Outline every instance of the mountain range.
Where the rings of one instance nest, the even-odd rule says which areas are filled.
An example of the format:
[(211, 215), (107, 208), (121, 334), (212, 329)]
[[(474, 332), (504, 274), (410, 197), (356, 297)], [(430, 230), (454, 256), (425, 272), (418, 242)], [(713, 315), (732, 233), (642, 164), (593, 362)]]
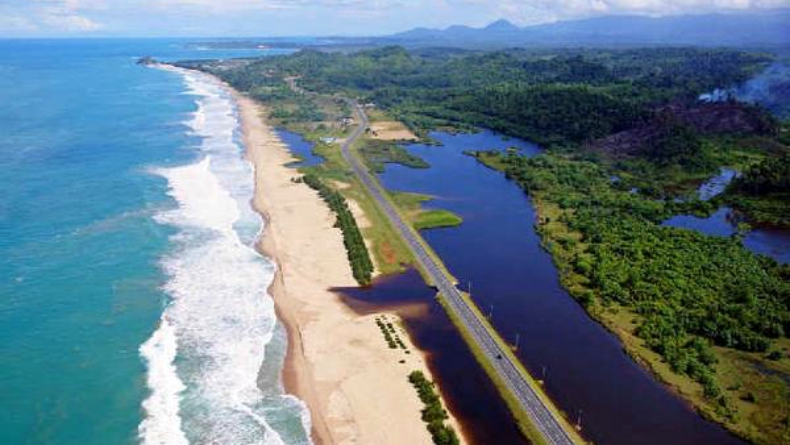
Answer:
[(520, 27), (506, 20), (499, 20), (481, 28), (456, 25), (443, 29), (418, 28), (385, 37), (383, 40), (403, 45), (420, 46), (448, 46), (471, 47), (504, 46), (622, 46), (671, 45), (732, 46), (761, 46), (790, 48), (790, 9), (743, 13), (725, 13), (656, 17), (629, 15), (604, 16), (586, 19)]

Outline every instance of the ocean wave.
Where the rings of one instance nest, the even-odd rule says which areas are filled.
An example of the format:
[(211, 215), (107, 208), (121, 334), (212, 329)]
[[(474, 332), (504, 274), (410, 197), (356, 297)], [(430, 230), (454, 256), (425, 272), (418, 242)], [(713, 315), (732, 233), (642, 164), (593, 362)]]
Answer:
[[(177, 232), (171, 239), (171, 249), (160, 264), (168, 279), (163, 289), (170, 298), (157, 331), (140, 349), (148, 367), (149, 396), (143, 405), (146, 416), (138, 429), (143, 445), (192, 443), (285, 445), (310, 443), (308, 411), (298, 399), (282, 393), (278, 367), (261, 366), (276, 350), (284, 350), (283, 340), (273, 338), (277, 324), (272, 299), (265, 293), (275, 273), (275, 265), (255, 250), (253, 243), (262, 230), (263, 221), (251, 208), (250, 203), (254, 189), (252, 170), (235, 138), (239, 125), (234, 103), (222, 84), (205, 75), (180, 70), (188, 92), (196, 98), (197, 108), (185, 123), (194, 135), (200, 136), (199, 160), (189, 165), (152, 170), (168, 181), (168, 193), (178, 205), (155, 215), (155, 221), (177, 228)], [(278, 388), (260, 388), (260, 382), (277, 382)], [(262, 379), (261, 372), (277, 372)]]
[(140, 351), (148, 366), (147, 384), (151, 390), (151, 394), (143, 403), (143, 408), (147, 415), (138, 428), (142, 443), (150, 445), (186, 445), (188, 442), (181, 428), (181, 421), (179, 415), (179, 395), (185, 387), (177, 375), (173, 362), (176, 356), (177, 345), (174, 328), (164, 318), (151, 338), (141, 346)]

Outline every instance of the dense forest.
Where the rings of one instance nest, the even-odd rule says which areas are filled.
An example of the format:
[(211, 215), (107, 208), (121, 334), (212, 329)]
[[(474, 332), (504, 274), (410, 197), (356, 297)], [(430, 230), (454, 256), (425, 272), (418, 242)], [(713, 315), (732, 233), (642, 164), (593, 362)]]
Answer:
[(700, 93), (744, 81), (765, 66), (772, 59), (767, 55), (724, 50), (677, 48), (635, 50), (560, 50), (552, 52), (522, 50), (475, 52), (458, 50), (409, 52), (399, 47), (387, 47), (349, 54), (303, 50), (293, 55), (258, 59), (226, 69), (222, 64), (200, 64), (201, 68), (215, 73), (237, 88), (264, 99), (288, 93), (285, 78), (298, 77), (300, 86), (309, 91), (331, 94), (342, 92), (384, 108), (419, 133), (440, 125), (465, 126), (483, 126), (550, 145), (574, 144), (600, 137), (625, 129), (648, 117), (655, 106), (672, 100), (693, 101)]
[(731, 205), (748, 216), (749, 220), (757, 223), (786, 228), (790, 228), (790, 151), (778, 157), (770, 157), (746, 170), (742, 176), (734, 181), (730, 188), (728, 195), (728, 200)]
[(786, 153), (782, 157), (776, 158), (769, 158), (748, 170), (733, 184), (735, 189), (741, 192), (753, 195), (759, 195), (769, 193), (790, 193), (790, 153)]
[[(585, 246), (575, 259), (574, 267), (584, 277), (597, 298), (635, 307), (645, 318), (639, 333), (661, 352), (666, 353), (679, 370), (687, 369), (685, 349), (701, 352), (703, 342), (676, 340), (694, 334), (720, 345), (752, 351), (766, 351), (771, 339), (790, 331), (790, 283), (784, 281), (782, 268), (754, 256), (733, 239), (704, 236), (696, 232), (661, 226), (662, 217), (672, 213), (673, 204), (649, 200), (612, 187), (604, 171), (593, 164), (550, 156), (529, 159), (512, 153), (499, 159), (508, 177), (516, 181), (529, 192), (573, 211), (562, 213), (562, 222), (583, 237), (577, 242)], [(586, 293), (588, 300), (593, 294)]]

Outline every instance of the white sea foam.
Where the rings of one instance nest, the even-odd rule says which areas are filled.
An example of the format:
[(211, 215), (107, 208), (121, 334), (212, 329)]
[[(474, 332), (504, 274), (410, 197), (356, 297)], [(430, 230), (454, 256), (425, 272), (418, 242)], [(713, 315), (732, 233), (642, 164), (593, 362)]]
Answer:
[[(309, 415), (301, 401), (282, 393), (277, 374), (259, 378), (259, 372), (279, 372), (275, 367), (261, 367), (271, 347), (285, 349), (273, 341), (276, 320), (272, 300), (265, 294), (274, 274), (274, 265), (255, 251), (251, 244), (261, 231), (262, 219), (249, 207), (254, 187), (251, 167), (244, 159), (237, 141), (238, 121), (234, 104), (222, 85), (205, 75), (182, 72), (189, 92), (197, 98), (198, 108), (185, 123), (193, 134), (201, 137), (199, 161), (186, 166), (156, 169), (155, 173), (168, 179), (169, 194), (177, 203), (176, 207), (155, 216), (156, 221), (175, 227), (178, 231), (171, 239), (172, 249), (160, 264), (168, 279), (163, 288), (170, 298), (159, 328), (140, 350), (147, 363), (150, 395), (143, 405), (147, 416), (140, 426), (140, 438), (143, 445), (192, 443), (281, 445), (309, 444)], [(260, 388), (258, 381), (277, 382), (277, 388)]]
[(150, 396), (142, 403), (147, 416), (139, 426), (141, 441), (146, 444), (157, 445), (184, 445), (189, 444), (181, 429), (178, 400), (179, 394), (184, 388), (176, 373), (174, 362), (177, 348), (175, 330), (164, 318), (151, 338), (141, 346), (140, 351), (148, 366), (147, 384), (152, 391)]

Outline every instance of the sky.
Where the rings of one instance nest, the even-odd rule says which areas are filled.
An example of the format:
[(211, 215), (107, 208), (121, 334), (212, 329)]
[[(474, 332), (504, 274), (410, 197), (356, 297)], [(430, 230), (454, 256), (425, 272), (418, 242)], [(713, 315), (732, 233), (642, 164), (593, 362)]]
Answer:
[(480, 27), (499, 19), (506, 19), (518, 25), (526, 25), (615, 14), (634, 14), (656, 16), (718, 12), (769, 11), (775, 8), (790, 8), (790, 0), (0, 0), (0, 37), (174, 36), (317, 36), (340, 35), (383, 35), (419, 27), (443, 28), (455, 24)]

